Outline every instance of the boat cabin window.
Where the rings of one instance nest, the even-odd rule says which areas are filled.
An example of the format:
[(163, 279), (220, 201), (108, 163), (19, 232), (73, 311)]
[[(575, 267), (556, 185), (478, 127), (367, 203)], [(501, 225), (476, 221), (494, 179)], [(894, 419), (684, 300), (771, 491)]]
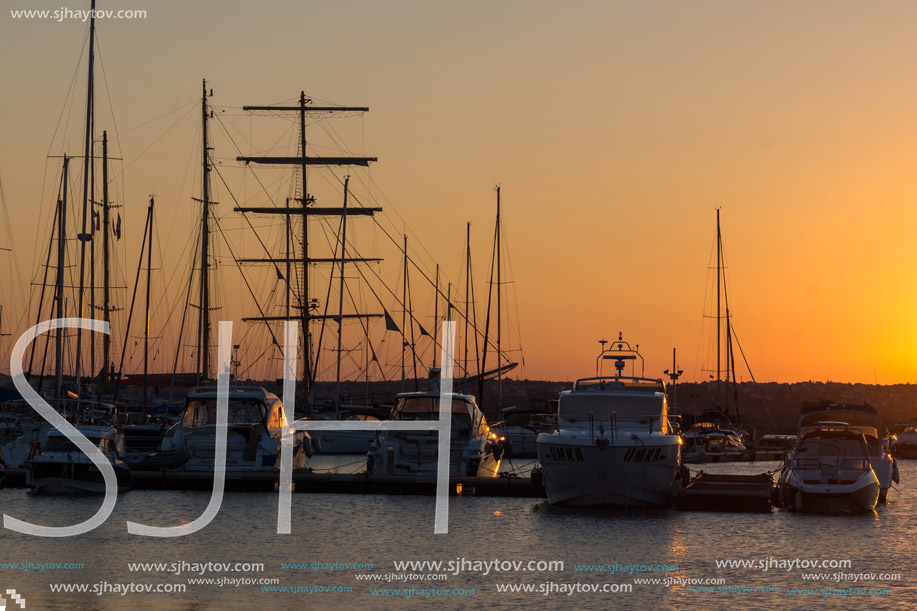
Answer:
[(267, 427), (273, 436), (275, 434), (282, 434), (284, 428), (286, 423), (286, 419), (281, 401), (276, 401), (270, 411), (270, 414), (267, 420)]
[(581, 421), (588, 422), (591, 414), (596, 422), (610, 420), (613, 412), (617, 421), (631, 421), (651, 417), (657, 418), (666, 415), (666, 406), (664, 398), (660, 395), (644, 396), (609, 395), (604, 393), (592, 395), (588, 394), (569, 394), (560, 396), (559, 410), (560, 418), (572, 422)]
[[(439, 416), (439, 397), (409, 397), (398, 399), (393, 411), (394, 415), (393, 419), (400, 420), (437, 420)], [(486, 424), (482, 415), (462, 398), (454, 397), (451, 402), (452, 406), (452, 418), (453, 436), (457, 433), (466, 434), (486, 434)], [(472, 422), (472, 413), (476, 413), (477, 422)]]
[[(264, 405), (262, 400), (254, 398), (230, 398), (228, 405), (228, 422), (229, 426), (238, 425), (254, 425), (262, 423)], [(216, 406), (217, 398), (208, 398), (189, 400), (182, 421), (182, 428), (188, 429), (217, 424)]]
[[(44, 451), (49, 452), (82, 452), (68, 437), (54, 435), (56, 436), (49, 436)], [(100, 438), (88, 437), (89, 441), (95, 446), (103, 452), (108, 452), (114, 450), (109, 438)]]

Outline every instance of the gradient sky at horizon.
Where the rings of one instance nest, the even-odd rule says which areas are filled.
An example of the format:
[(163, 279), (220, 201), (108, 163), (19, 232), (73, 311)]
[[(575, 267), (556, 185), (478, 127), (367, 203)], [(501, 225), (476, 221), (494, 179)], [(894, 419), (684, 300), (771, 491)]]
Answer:
[[(193, 221), (201, 78), (215, 89), (212, 101), (241, 136), (270, 133), (267, 118), (249, 121), (233, 108), (291, 100), (303, 89), (320, 100), (371, 107), (347, 134), (356, 151), (380, 157), (371, 174), (388, 213), (459, 283), (466, 221), (472, 221), (479, 302), (489, 260), (496, 183), (501, 186), (526, 377), (563, 380), (592, 375), (599, 339), (618, 335), (641, 345), (648, 375), (662, 375), (676, 346), (685, 380), (701, 380), (711, 341), (702, 315), (709, 307), (715, 208), (721, 207), (731, 310), (740, 342), (758, 381), (914, 382), (917, 377), (917, 287), (911, 278), (917, 254), (913, 151), (917, 143), (917, 4), (902, 2), (570, 2), (294, 2), (101, 0), (98, 9), (147, 9), (143, 20), (100, 20), (97, 25), (104, 78), (98, 81), (96, 134), (120, 132), (113, 153), (123, 158), (124, 243), (122, 275), (133, 281), (147, 199), (155, 192), (162, 221), (162, 265), (170, 275)], [(15, 19), (6, 10), (0, 16), (0, 44), (6, 82), (0, 100), (0, 174), (24, 282), (33, 277), (44, 256), (54, 200), (56, 162), (47, 155), (81, 154), (86, 23)], [(5, 328), (21, 319), (21, 296), (5, 262), (0, 268)], [(216, 136), (215, 153), (251, 202), (256, 191), (234, 166), (226, 137)], [(88, 8), (88, 1), (3, 0), (3, 9)], [(225, 289), (234, 302), (246, 298), (240, 281)], [(242, 337), (241, 316), (251, 310), (226, 306)], [(11, 338), (1, 338), (0, 355), (6, 361)], [(226, 193), (219, 214), (232, 215)]]

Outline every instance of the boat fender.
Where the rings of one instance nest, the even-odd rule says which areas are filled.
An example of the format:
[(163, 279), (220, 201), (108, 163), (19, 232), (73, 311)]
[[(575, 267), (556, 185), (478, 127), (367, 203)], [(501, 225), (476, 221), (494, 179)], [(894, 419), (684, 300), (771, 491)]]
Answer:
[(609, 443), (609, 439), (602, 437), (599, 438), (595, 440), (595, 445), (602, 448), (607, 447), (608, 447)]
[(319, 435), (313, 436), (309, 433), (306, 434), (311, 440), (312, 445), (316, 453), (320, 453), (322, 449), (321, 439)]
[(895, 483), (900, 483), (900, 478), (897, 461), (893, 459), (892, 462), (892, 478)]
[(305, 453), (307, 458), (311, 458), (313, 455), (313, 449), (312, 440), (310, 436), (305, 436), (302, 441), (301, 446)]
[(501, 441), (497, 440), (492, 445), (491, 450), (494, 460), (499, 462), (503, 455), (504, 451), (504, 447)]
[(366, 471), (367, 474), (372, 474), (374, 469), (375, 458), (374, 454), (371, 453), (367, 456)]

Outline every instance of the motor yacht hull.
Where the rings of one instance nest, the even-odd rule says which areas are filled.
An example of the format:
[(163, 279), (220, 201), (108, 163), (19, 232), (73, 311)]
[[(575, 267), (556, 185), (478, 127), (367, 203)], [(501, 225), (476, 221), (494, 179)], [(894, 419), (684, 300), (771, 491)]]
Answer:
[(543, 481), (549, 502), (553, 505), (586, 506), (644, 507), (667, 506), (673, 502), (677, 489), (677, 473), (680, 463), (680, 446), (675, 436), (645, 437), (636, 441), (628, 439), (625, 443), (598, 445), (588, 438), (573, 439), (560, 434), (540, 434), (537, 442), (539, 462), (542, 466)]
[(376, 431), (317, 431), (311, 434), (319, 439), (322, 454), (365, 454), (376, 437)]
[[(40, 457), (30, 461), (28, 471), (28, 483), (38, 494), (59, 495), (105, 494), (105, 482), (102, 474), (94, 464), (84, 457), (79, 460)], [(119, 460), (113, 466), (117, 480), (119, 493), (132, 489), (132, 481), (129, 469)]]
[(873, 512), (877, 503), (879, 495), (879, 486), (877, 482), (854, 490), (844, 491), (829, 491), (832, 487), (825, 487), (821, 489), (789, 487), (790, 508), (796, 511), (807, 513), (842, 515), (861, 514)]
[(901, 459), (917, 459), (917, 442), (913, 443), (903, 443), (899, 441), (894, 446), (894, 453), (896, 458)]
[[(434, 436), (408, 435), (402, 438), (391, 435), (382, 439), (379, 445), (373, 447), (368, 454), (367, 471), (378, 475), (406, 475), (425, 474), (436, 476), (438, 472), (438, 442)], [(500, 466), (500, 460), (496, 459), (488, 444), (483, 444), (472, 443), (462, 446), (453, 444), (450, 453), (449, 477), (496, 477)]]

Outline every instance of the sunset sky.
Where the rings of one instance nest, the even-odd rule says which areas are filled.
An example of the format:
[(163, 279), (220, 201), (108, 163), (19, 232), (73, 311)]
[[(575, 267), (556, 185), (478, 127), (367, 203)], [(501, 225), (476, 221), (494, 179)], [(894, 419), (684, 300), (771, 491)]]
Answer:
[[(757, 381), (825, 380), (890, 384), (917, 381), (917, 255), (914, 162), (917, 133), (917, 4), (905, 2), (547, 2), (540, 1), (390, 2), (99, 0), (98, 9), (147, 9), (146, 19), (97, 22), (101, 68), (97, 63), (96, 136), (108, 129), (117, 163), (117, 200), (125, 204), (120, 276), (132, 287), (148, 197), (156, 194), (161, 282), (176, 276), (198, 211), (201, 79), (206, 78), (225, 129), (213, 126), (214, 155), (233, 195), (215, 178), (216, 213), (242, 232), (231, 198), (262, 206), (253, 176), (237, 162), (228, 134), (246, 151), (265, 153), (292, 124), (284, 117), (247, 117), (241, 105), (291, 103), (302, 89), (317, 101), (370, 107), (366, 116), (344, 119), (340, 133), (354, 153), (379, 157), (365, 180), (354, 171), (354, 192), (364, 204), (381, 205), (396, 236), (405, 231), (428, 270), (438, 261), (447, 280), (462, 285), (465, 223), (471, 221), (477, 300), (484, 304), (494, 220), (496, 183), (501, 185), (507, 242), (512, 271), (511, 344), (523, 346), (527, 378), (564, 380), (593, 375), (599, 339), (623, 335), (641, 347), (648, 376), (662, 376), (676, 346), (685, 381), (702, 380), (711, 336), (702, 316), (710, 311), (715, 211), (720, 206), (733, 324)], [(0, 99), (0, 174), (23, 284), (35, 278), (47, 250), (60, 160), (48, 155), (82, 155), (87, 22), (15, 19), (5, 10), (0, 16), (4, 82)], [(17, 334), (26, 328), (22, 295), (6, 252), (0, 252), (4, 332)], [(254, 308), (241, 282), (227, 270), (219, 319), (234, 319), (239, 339)], [(380, 270), (397, 286), (400, 262), (385, 238), (358, 219), (353, 230), (370, 244), (367, 255), (387, 258)], [(3, 0), (4, 9), (87, 9), (89, 1)], [(432, 293), (412, 271), (413, 305), (432, 310)], [(340, 190), (315, 179), (320, 205), (340, 205)], [(12, 338), (3, 337), (0, 352), (5, 372)], [(177, 327), (178, 319), (159, 312), (153, 322)], [(179, 300), (183, 290), (176, 282), (161, 294)], [(118, 298), (127, 308), (129, 290)]]

